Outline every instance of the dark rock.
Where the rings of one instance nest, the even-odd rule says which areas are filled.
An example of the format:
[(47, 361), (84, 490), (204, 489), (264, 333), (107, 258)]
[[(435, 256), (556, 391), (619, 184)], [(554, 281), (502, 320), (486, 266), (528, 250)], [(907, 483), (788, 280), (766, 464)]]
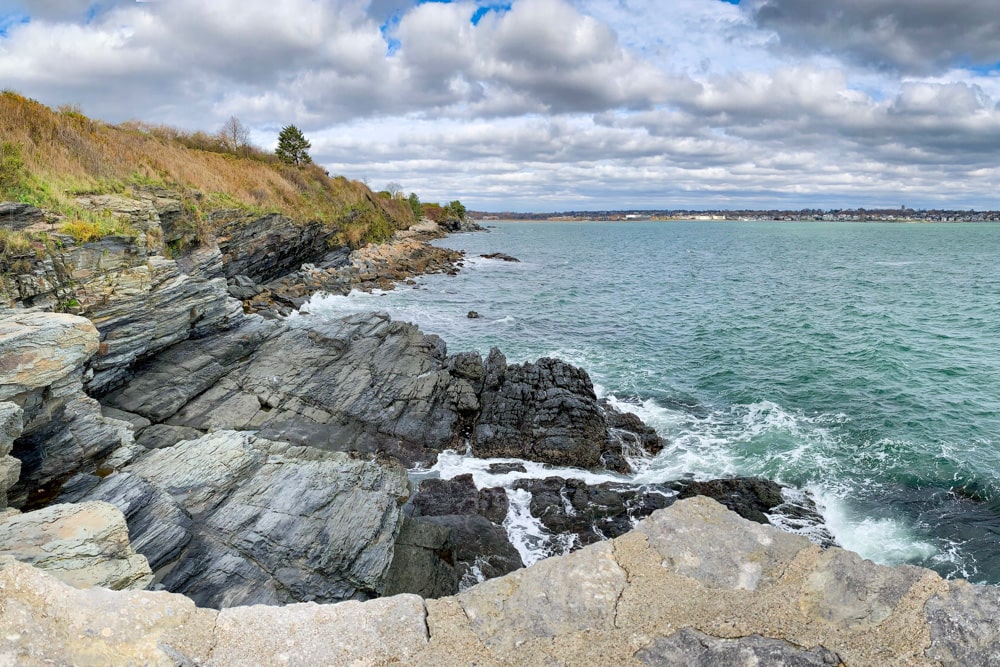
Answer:
[(303, 225), (278, 214), (260, 216), (240, 211), (217, 211), (211, 215), (211, 224), (217, 231), (219, 248), (223, 258), (226, 276), (230, 278), (241, 275), (247, 276), (257, 282), (264, 283), (294, 271), (303, 264), (324, 256), (327, 251), (327, 243), (336, 231), (335, 227), (316, 222)]
[(653, 428), (646, 425), (635, 413), (618, 411), (604, 399), (600, 403), (605, 412), (605, 417), (609, 432), (609, 451), (618, 451), (628, 456), (655, 455), (662, 450), (664, 443), (662, 439)]
[(495, 253), (485, 254), (481, 254), (480, 257), (487, 259), (496, 259), (501, 260), (507, 262), (518, 262), (521, 260), (506, 254), (497, 252)]
[(137, 444), (148, 449), (158, 449), (172, 446), (181, 441), (198, 439), (204, 434), (200, 431), (191, 428), (164, 424), (157, 424), (144, 429), (137, 439)]
[(412, 593), (431, 598), (453, 595), (481, 581), (503, 575), (524, 566), (517, 551), (510, 543), (504, 530), (481, 516), (475, 514), (414, 517), (406, 518), (395, 545), (393, 561), (386, 575), (385, 595)]
[(527, 471), (524, 465), (519, 463), (495, 463), (489, 465), (488, 470), (489, 473), (499, 475), (514, 472), (526, 473)]
[(688, 667), (716, 667), (722, 665), (768, 665), (778, 667), (835, 667), (843, 663), (838, 655), (822, 646), (810, 650), (783, 640), (753, 635), (736, 639), (722, 639), (710, 636), (691, 628), (683, 628), (664, 638), (657, 639), (635, 654), (635, 658), (643, 664), (658, 667), (681, 665)]
[(771, 523), (764, 515), (785, 502), (781, 492), (781, 485), (763, 478), (732, 478), (712, 480), (705, 482), (678, 482), (677, 487), (679, 492), (678, 500), (700, 495), (706, 496), (715, 500), (746, 519), (763, 524)]
[(463, 474), (449, 480), (441, 479), (428, 479), (421, 482), (418, 492), (412, 498), (412, 513), (413, 517), (471, 514), (478, 514), (497, 524), (502, 523), (507, 514), (509, 504), (506, 493), (502, 488), (490, 488), (478, 490), (473, 482), (472, 474)]
[(674, 493), (664, 485), (641, 487), (610, 483), (590, 486), (579, 480), (550, 477), (541, 480), (519, 480), (513, 485), (515, 489), (524, 489), (532, 494), (530, 509), (532, 516), (540, 520), (547, 530), (554, 535), (572, 535), (574, 549), (606, 539), (620, 536), (633, 528), (636, 522), (649, 515), (654, 511), (669, 506), (675, 500)]
[(259, 294), (263, 291), (262, 287), (256, 284), (253, 280), (246, 276), (239, 275), (231, 278), (227, 281), (229, 295), (242, 301), (251, 299)]
[(468, 320), (469, 319), (477, 319), (480, 317), (478, 312), (474, 311), (469, 311), (467, 315)]
[(42, 211), (36, 207), (25, 203), (9, 202), (0, 202), (0, 227), (16, 231), (24, 229), (31, 226), (45, 221), (45, 217)]
[(508, 366), (502, 354), (493, 348), (486, 362), (484, 389), (481, 398), (481, 411), (474, 430), (471, 444), (473, 452), (479, 457), (518, 457), (551, 464), (593, 468), (600, 464), (600, 455), (606, 444), (608, 431), (589, 376), (583, 370), (556, 359), (544, 358), (534, 363)]

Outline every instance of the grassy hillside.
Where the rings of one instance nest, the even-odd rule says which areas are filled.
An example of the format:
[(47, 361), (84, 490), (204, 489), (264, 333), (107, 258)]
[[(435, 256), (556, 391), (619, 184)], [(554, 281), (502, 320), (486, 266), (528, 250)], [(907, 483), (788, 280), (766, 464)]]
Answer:
[[(237, 208), (260, 213), (282, 213), (300, 223), (320, 221), (340, 228), (339, 240), (354, 245), (386, 239), (394, 230), (413, 223), (413, 214), (405, 200), (386, 199), (372, 193), (364, 184), (341, 177), (330, 178), (316, 165), (301, 167), (284, 164), (271, 155), (254, 149), (242, 149), (239, 155), (227, 152), (216, 136), (199, 133), (189, 134), (170, 128), (131, 123), (115, 126), (92, 120), (71, 108), (55, 110), (10, 91), (0, 92), (0, 201), (26, 202), (63, 216), (59, 228), (85, 242), (99, 235), (123, 232), (114, 220), (104, 218), (76, 204), (77, 196), (116, 193), (127, 194), (135, 187), (161, 186), (181, 193), (187, 210), (196, 221), (204, 222), (212, 210)], [(25, 242), (8, 234), (0, 242), (0, 249)]]

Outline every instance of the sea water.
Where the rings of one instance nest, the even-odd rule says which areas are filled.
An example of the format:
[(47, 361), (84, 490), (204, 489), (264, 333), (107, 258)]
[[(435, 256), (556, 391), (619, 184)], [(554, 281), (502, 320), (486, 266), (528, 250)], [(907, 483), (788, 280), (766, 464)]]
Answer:
[[(1000, 224), (910, 224), (699, 222), (490, 223), (489, 232), (452, 236), (438, 244), (467, 251), (466, 264), (458, 276), (428, 276), (392, 292), (313, 298), (310, 316), (331, 317), (376, 308), (445, 338), (451, 352), (499, 347), (513, 363), (552, 355), (586, 368), (600, 394), (645, 418), (668, 442), (662, 454), (638, 463), (637, 483), (731, 475), (761, 475), (811, 493), (840, 544), (880, 563), (914, 563), (979, 582), (1000, 583), (1000, 275), (997, 270)], [(473, 471), (479, 485), (510, 484), (514, 477), (560, 474), (597, 482), (623, 479), (617, 475), (528, 466), (525, 473), (490, 476), (485, 463), (460, 453), (448, 453), (431, 473), (447, 476)], [(529, 517), (509, 517), (511, 534), (520, 530), (522, 554), (533, 560), (541, 553)], [(478, 257), (499, 251), (521, 259), (516, 263)]]

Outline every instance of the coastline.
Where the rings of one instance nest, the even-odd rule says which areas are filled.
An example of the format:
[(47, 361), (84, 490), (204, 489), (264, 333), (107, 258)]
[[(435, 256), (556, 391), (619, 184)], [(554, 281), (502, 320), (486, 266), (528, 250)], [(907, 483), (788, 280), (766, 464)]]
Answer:
[[(275, 487), (275, 477), (259, 477), (257, 472), (274, 460), (280, 460), (282, 468), (301, 470), (309, 486), (330, 474), (333, 467), (356, 466), (358, 477), (371, 479), (371, 476), (386, 475), (377, 485), (383, 491), (378, 500), (365, 500), (363, 502), (384, 502), (385, 520), (377, 527), (377, 536), (369, 538), (382, 545), (379, 557), (369, 555), (366, 558), (381, 558), (382, 567), (391, 562), (391, 548), (387, 549), (399, 537), (404, 522), (405, 504), (399, 501), (405, 500), (412, 492), (403, 490), (398, 464), (386, 464), (380, 459), (385, 456), (412, 463), (427, 455), (421, 451), (408, 451), (408, 438), (413, 442), (428, 443), (428, 434), (438, 451), (461, 442), (461, 438), (471, 436), (483, 422), (484, 411), (492, 416), (484, 423), (497, 425), (488, 429), (491, 432), (480, 436), (496, 448), (481, 451), (510, 455), (512, 439), (495, 435), (525, 422), (524, 414), (510, 415), (505, 407), (491, 412), (483, 406), (506, 404), (510, 396), (524, 396), (526, 386), (544, 395), (556, 388), (566, 392), (566, 409), (541, 418), (551, 428), (565, 429), (567, 424), (560, 422), (565, 414), (571, 415), (570, 423), (578, 424), (581, 416), (592, 419), (592, 425), (582, 429), (584, 432), (579, 441), (599, 443), (582, 454), (574, 453), (591, 467), (596, 460), (608, 467), (622, 464), (602, 458), (606, 452), (599, 449), (607, 439), (608, 419), (606, 406), (597, 405), (592, 386), (587, 393), (589, 377), (561, 362), (509, 367), (502, 356), (478, 361), (467, 354), (448, 356), (444, 342), (434, 336), (426, 336), (409, 326), (394, 323), (383, 317), (357, 317), (350, 324), (338, 323), (333, 328), (288, 328), (280, 319), (266, 320), (266, 318), (252, 315), (240, 318), (238, 314), (228, 315), (235, 323), (213, 314), (211, 309), (204, 310), (220, 326), (218, 332), (206, 328), (191, 337), (190, 332), (204, 326), (206, 315), (196, 318), (194, 326), (184, 325), (189, 336), (179, 341), (172, 333), (162, 337), (169, 341), (160, 350), (149, 352), (149, 348), (129, 358), (129, 354), (121, 355), (122, 343), (129, 337), (116, 335), (114, 326), (104, 331), (104, 341), (98, 341), (96, 328), (92, 334), (87, 330), (88, 342), (81, 344), (79, 354), (64, 360), (62, 369), (67, 372), (54, 380), (39, 375), (40, 361), (23, 362), (19, 377), (28, 381), (6, 382), (6, 397), (30, 396), (20, 399), (22, 413), (26, 408), (36, 413), (29, 420), (11, 419), (7, 434), (25, 428), (38, 435), (27, 442), (20, 435), (9, 439), (14, 452), (29, 462), (33, 459), (23, 456), (27, 446), (34, 446), (42, 442), (42, 435), (51, 438), (53, 431), (43, 429), (39, 419), (46, 414), (59, 414), (68, 430), (78, 430), (83, 421), (92, 424), (93, 437), (89, 436), (85, 444), (74, 434), (74, 454), (82, 451), (85, 454), (84, 461), (92, 461), (94, 469), (92, 472), (83, 471), (83, 477), (73, 476), (72, 492), (82, 498), (95, 489), (103, 489), (102, 494), (109, 486), (107, 480), (112, 480), (111, 486), (132, 479), (135, 484), (128, 493), (122, 493), (124, 487), (117, 487), (107, 498), (129, 498), (129, 504), (121, 509), (127, 519), (142, 515), (146, 526), (154, 529), (142, 543), (146, 546), (163, 539), (159, 531), (165, 524), (176, 526), (178, 531), (198, 532), (184, 523), (183, 513), (186, 512), (191, 518), (208, 511), (205, 508), (216, 502), (212, 499), (234, 493), (236, 497), (258, 495), (262, 488)], [(875, 585), (893, 591), (889, 596), (892, 601), (877, 599), (865, 603), (874, 605), (864, 628), (825, 630), (818, 635), (795, 634), (795, 632), (782, 636), (796, 646), (783, 647), (783, 650), (799, 650), (797, 646), (817, 647), (822, 644), (826, 650), (837, 652), (842, 658), (857, 656), (852, 661), (864, 665), (872, 656), (885, 656), (860, 637), (878, 628), (900, 627), (908, 632), (925, 622), (917, 619), (930, 595), (963, 594), (965, 590), (960, 584), (932, 583), (933, 576), (922, 574), (914, 579), (907, 569), (876, 569), (877, 575), (871, 574), (871, 568), (860, 561), (851, 561), (847, 581), (871, 582), (879, 577), (887, 577), (892, 583)], [(266, 283), (271, 294), (278, 294), (280, 297), (254, 303), (252, 300), (263, 293), (263, 289), (245, 301), (250, 302), (247, 311), (256, 308), (268, 316), (281, 315), (280, 308), (290, 308), (296, 303), (293, 300), (302, 298), (313, 285), (328, 290), (328, 285), (344, 285), (344, 266), (361, 267), (345, 284), (382, 288), (388, 281), (405, 280), (422, 269), (446, 271), (457, 270), (460, 259), (454, 255), (432, 253), (426, 262), (409, 260), (417, 246), (408, 241), (393, 247), (400, 250), (401, 257), (386, 248), (372, 248), (370, 252), (349, 255), (349, 263), (326, 266), (314, 263), (313, 268), (301, 268), (293, 281), (282, 283), (282, 277)], [(366, 426), (355, 429), (344, 427), (343, 419), (357, 419), (358, 424), (377, 424), (377, 420), (385, 420), (385, 410), (397, 405), (398, 389), (396, 394), (387, 394), (390, 400), (384, 403), (376, 403), (372, 419), (356, 413), (330, 414), (327, 422), (318, 412), (334, 404), (343, 404), (345, 395), (332, 396), (325, 403), (317, 402), (317, 392), (331, 385), (363, 386), (362, 378), (374, 383), (372, 386), (390, 386), (392, 382), (404, 382), (405, 393), (410, 401), (415, 396), (427, 404), (428, 423), (438, 425), (449, 422), (440, 415), (453, 414), (447, 430), (428, 431), (425, 425), (413, 431), (412, 437), (399, 429), (384, 433)], [(761, 539), (755, 528), (744, 528), (742, 521), (697, 500), (693, 505), (690, 502), (674, 513), (681, 515), (680, 523), (662, 523), (664, 514), (652, 514), (652, 523), (661, 522), (661, 531), (681, 530), (685, 516), (690, 511), (696, 513), (690, 530), (702, 530), (699, 526), (719, 520), (742, 537), (734, 538), (739, 545)], [(524, 649), (527, 653), (516, 652), (521, 650), (508, 644), (519, 634), (517, 616), (496, 619), (492, 630), (496, 639), (485, 641), (481, 624), (470, 631), (486, 646), (486, 654), (478, 653), (485, 660), (525, 660), (537, 647)], [(802, 572), (810, 569), (802, 564), (800, 554), (806, 549), (816, 561), (812, 571), (820, 589), (803, 589), (798, 594), (802, 599), (812, 599), (810, 595), (824, 595), (833, 590), (826, 583), (830, 575), (826, 574), (836, 560), (836, 567), (842, 567), (839, 555), (827, 557), (820, 555), (844, 553), (838, 550), (821, 551), (819, 547), (807, 547), (802, 541), (792, 555), (782, 556), (780, 568), (791, 571), (804, 568)], [(385, 348), (399, 351), (384, 363), (375, 363), (359, 376), (353, 372), (334, 383), (330, 379), (314, 382), (312, 373), (318, 359), (328, 359), (327, 367), (341, 358), (377, 360)], [(376, 654), (380, 657), (359, 658), (364, 665), (388, 661), (391, 656), (404, 655), (420, 664), (432, 664), (431, 657), (443, 648), (433, 648), (432, 637), (415, 638), (430, 646), (424, 654), (404, 642), (384, 634), (380, 628), (384, 652)], [(941, 648), (948, 629), (937, 631), (936, 645), (928, 647), (926, 637), (933, 636), (935, 631), (929, 624), (918, 633), (919, 641), (907, 649), (894, 646), (888, 655), (901, 660), (905, 655), (914, 659), (943, 660), (948, 655)], [(278, 369), (287, 370), (288, 357), (299, 355), (310, 363), (309, 374), (299, 367), (290, 376), (302, 379), (304, 392), (294, 393), (278, 385), (268, 384), (268, 375)], [(224, 462), (239, 462), (236, 468), (246, 470), (251, 477), (212, 478), (210, 486), (215, 485), (207, 495), (204, 491), (190, 494), (206, 485), (204, 477), (196, 477), (214, 464), (211, 463), (219, 452), (225, 452)], [(218, 278), (199, 278), (195, 273), (185, 273), (189, 281), (211, 290), (211, 298), (228, 301), (234, 287), (257, 289), (262, 283), (252, 282), (252, 285), (234, 285), (234, 277), (220, 283)], [(721, 638), (751, 637), (754, 634), (768, 634), (771, 631), (755, 627), (752, 622), (740, 616), (744, 623), (740, 630), (730, 630), (728, 635), (715, 622), (702, 621), (702, 626), (688, 618), (688, 624)], [(184, 456), (196, 456), (184, 463), (186, 472), (158, 488), (154, 473), (173, 452), (182, 452)], [(313, 424), (323, 424), (322, 437), (317, 429), (304, 427), (301, 422), (292, 427), (268, 423), (277, 410), (308, 418)], [(167, 496), (178, 492), (177, 479), (185, 479), (189, 488), (179, 508), (184, 511), (170, 515), (176, 517), (176, 523), (163, 520), (164, 513), (172, 512), (171, 501), (162, 493), (165, 488), (174, 489)], [(606, 562), (609, 548), (612, 557), (622, 543), (599, 543), (577, 559), (590, 563), (585, 569), (592, 569), (595, 556), (598, 563)], [(416, 617), (427, 623), (436, 618), (431, 609), (455, 609), (456, 601), (422, 602), (413, 607)], [(269, 612), (256, 612), (237, 606), (228, 618), (239, 619), (233, 627), (239, 626), (242, 634), (251, 618), (255, 623), (269, 617)], [(574, 632), (603, 626), (598, 619), (574, 630), (558, 624), (544, 637), (557, 637), (560, 645), (563, 641), (571, 641)], [(711, 535), (702, 535), (693, 541), (684, 558), (692, 554), (699, 558), (708, 556), (714, 540), (722, 539)], [(114, 412), (100, 414), (100, 409), (95, 413), (93, 399), (88, 399), (81, 391), (84, 385), (100, 388), (100, 397), (118, 396), (105, 401), (105, 407), (112, 405)], [(522, 458), (552, 457), (553, 462), (564, 463), (564, 449), (543, 441), (534, 454)], [(496, 599), (498, 583), (469, 588), (465, 600), (473, 599), (476, 595), (484, 596), (482, 599)], [(746, 560), (737, 560), (738, 571), (758, 572), (760, 560), (756, 552), (746, 554)], [(23, 644), (10, 650), (19, 657), (46, 655), (36, 643)], [(60, 472), (54, 475), (52, 469), (33, 479), (50, 493), (52, 482), (58, 482), (66, 473)], [(662, 630), (652, 631), (651, 637), (657, 637), (666, 627), (676, 627), (684, 617), (661, 616), (653, 623)], [(280, 290), (288, 290), (300, 279), (298, 276), (308, 275), (313, 282), (300, 297)], [(289, 591), (300, 585), (302, 590), (311, 590), (317, 580), (312, 575), (297, 583), (284, 580), (281, 583)], [(647, 646), (633, 647), (632, 653), (620, 653), (643, 661), (635, 657), (642, 652), (666, 650), (652, 638)], [(26, 333), (37, 345), (38, 331), (44, 330), (46, 317), (26, 324), (21, 321), (18, 326), (39, 327)], [(562, 572), (567, 567), (571, 573), (573, 561), (545, 561), (547, 572)], [(252, 437), (223, 435), (235, 424), (259, 434)], [(363, 391), (357, 396), (360, 414), (373, 406), (372, 396)], [(333, 449), (333, 440), (346, 438), (354, 444), (346, 455)], [(142, 418), (147, 421), (137, 442), (129, 442), (125, 432), (134, 431)], [(154, 426), (164, 427), (155, 430), (155, 445), (148, 448), (144, 445), (142, 435)], [(713, 569), (701, 585), (711, 591), (719, 585), (713, 579), (722, 575)], [(641, 423), (625, 424), (624, 429), (636, 438), (644, 437)], [(216, 660), (228, 660), (240, 655), (236, 647), (230, 644), (228, 657), (224, 650), (214, 655)], [(10, 562), (3, 569), (27, 580), (36, 575), (27, 574)], [(24, 489), (14, 494), (29, 499), (33, 493), (41, 505), (45, 500), (34, 489)], [(465, 516), (482, 516), (480, 512), (492, 511), (480, 505), (487, 501), (477, 498), (472, 504), (478, 509)], [(582, 654), (559, 653), (568, 664), (579, 664), (575, 660), (582, 659)], [(444, 395), (456, 407), (442, 412), (438, 410)], [(290, 437), (290, 431), (296, 440), (276, 445), (269, 437)], [(786, 545), (791, 537), (775, 537), (772, 533), (765, 533), (766, 538)], [(134, 461), (140, 467), (144, 458), (157, 464), (147, 463), (145, 471), (133, 475), (131, 470), (143, 470), (141, 467), (131, 468)], [(162, 558), (169, 558), (170, 544), (157, 544)], [(57, 388), (61, 403), (45, 405), (51, 399), (53, 386)], [(826, 614), (836, 618), (841, 611), (819, 611), (825, 602), (813, 611), (821, 616)], [(688, 641), (688, 637), (675, 637), (673, 634), (658, 638), (682, 643)], [(122, 363), (128, 364), (134, 359), (141, 359), (141, 368), (121, 368)], [(397, 415), (412, 419), (414, 413), (410, 404)], [(37, 586), (62, 590), (47, 580), (38, 579)], [(208, 624), (218, 631), (225, 611)], [(986, 604), (990, 594), (975, 595), (975, 604)], [(606, 640), (613, 646), (623, 640), (612, 632)], [(781, 588), (791, 582), (783, 576), (772, 582)], [(172, 404), (165, 408), (163, 387), (170, 387), (169, 403)], [(518, 574), (506, 575), (517, 580), (533, 570), (517, 570)], [(629, 579), (631, 571), (626, 563), (616, 563)], [(376, 344), (357, 351), (353, 358), (350, 354), (355, 345)], [(104, 639), (94, 639), (85, 650), (94, 650)], [(814, 614), (806, 614), (799, 622), (815, 623)], [(54, 340), (61, 340), (61, 325), (53, 328)], [(534, 411), (537, 399), (528, 399), (525, 409)], [(336, 439), (330, 436), (331, 424), (339, 423)], [(421, 546), (421, 540), (427, 539), (426, 527), (423, 537), (411, 541), (411, 546)], [(804, 644), (802, 637), (822, 636), (822, 639)], [(446, 526), (450, 532), (444, 537), (454, 541), (454, 526)], [(446, 630), (468, 636), (469, 628)], [(88, 326), (83, 321), (69, 320), (75, 328)], [(605, 425), (605, 434), (599, 433), (598, 415)], [(622, 533), (626, 544), (632, 544), (636, 538)], [(109, 451), (106, 443), (97, 443), (101, 439), (118, 445)], [(735, 590), (755, 590), (757, 585), (747, 587), (736, 585)], [(134, 501), (135, 497), (145, 498), (141, 510)], [(563, 497), (564, 486), (555, 488), (556, 497)], [(211, 262), (190, 262), (187, 265), (203, 267)], [(324, 522), (343, 521), (343, 517), (327, 517)], [(607, 610), (595, 610), (595, 619), (608, 613)], [(182, 643), (193, 640), (184, 629)], [(765, 594), (759, 604), (779, 604), (773, 601), (769, 602)], [(60, 646), (48, 650), (84, 650)], [(956, 612), (950, 609), (941, 618), (951, 618)], [(377, 583), (385, 571), (370, 576)], [(687, 577), (682, 566), (676, 570), (678, 576)], [(244, 365), (248, 359), (260, 363), (260, 366)], [(721, 645), (720, 651), (734, 650), (731, 645)], [(428, 377), (435, 377), (432, 388), (425, 381)], [(527, 422), (537, 424), (537, 412)], [(827, 660), (828, 656), (820, 651), (817, 659)], [(232, 305), (218, 311), (233, 313)], [(285, 503), (278, 493), (273, 502)], [(192, 612), (207, 619), (206, 611)], [(894, 606), (906, 600), (906, 609)], [(372, 609), (380, 609), (378, 602), (371, 602)], [(24, 621), (11, 620), (11, 628)], [(567, 601), (572, 606), (581, 603), (579, 600)], [(265, 352), (271, 347), (275, 350), (269, 357)], [(595, 404), (592, 408), (587, 401), (592, 396)], [(183, 378), (178, 374), (179, 367), (188, 378)], [(139, 387), (130, 398), (129, 389)], [(637, 621), (629, 627), (637, 628), (642, 625)], [(652, 568), (652, 560), (641, 568)], [(216, 422), (216, 419), (231, 420), (229, 423)], [(617, 421), (612, 428), (624, 428)], [(317, 271), (328, 276), (316, 278)], [(649, 446), (649, 434), (645, 433), (647, 447)], [(279, 485), (285, 492), (291, 487)], [(274, 612), (279, 619), (284, 612)], [(307, 664), (309, 659), (303, 657), (302, 664)], [(837, 633), (847, 632), (841, 639)], [(334, 597), (343, 593), (334, 590)], [(225, 288), (220, 298), (220, 286)], [(327, 357), (317, 357), (316, 354), (326, 354)], [(671, 510), (661, 510), (671, 516)], [(440, 528), (440, 522), (430, 522)], [(496, 579), (497, 582), (508, 581), (509, 579)], [(65, 610), (60, 618), (67, 618)], [(325, 451), (321, 456), (314, 451)], [(221, 524), (212, 524), (217, 530)], [(886, 604), (892, 609), (886, 613)], [(333, 654), (324, 654), (328, 660)], [(145, 381), (147, 389), (140, 387)], [(184, 655), (197, 656), (197, 652)], [(624, 595), (620, 589), (617, 597)], [(293, 608), (288, 614), (297, 613)], [(461, 598), (456, 604), (464, 604)], [(613, 614), (617, 619), (617, 607)], [(230, 376), (237, 371), (240, 375)], [(468, 609), (465, 610), (465, 616), (469, 615)], [(276, 291), (269, 286), (276, 285)], [(45, 348), (46, 355), (51, 348)], [(108, 475), (110, 470), (118, 471)], [(60, 349), (68, 347), (60, 344)], [(327, 350), (327, 352), (317, 352), (317, 350)], [(482, 527), (481, 521), (474, 519)], [(475, 554), (470, 562), (475, 562)], [(356, 594), (348, 593), (348, 598)], [(617, 628), (617, 620), (612, 625)]]

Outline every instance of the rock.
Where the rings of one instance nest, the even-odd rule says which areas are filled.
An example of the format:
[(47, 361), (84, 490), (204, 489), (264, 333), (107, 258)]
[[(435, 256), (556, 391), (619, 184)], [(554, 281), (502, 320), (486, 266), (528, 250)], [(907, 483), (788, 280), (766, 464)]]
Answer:
[[(8, 453), (21, 462), (19, 480), (9, 491), (9, 502), (18, 508), (43, 503), (57, 492), (59, 483), (80, 470), (93, 469), (114, 450), (132, 442), (130, 424), (103, 417), (99, 404), (84, 394), (82, 388), (84, 364), (98, 348), (98, 334), (92, 323), (81, 317), (63, 314), (16, 311), (0, 318), (0, 396), (21, 411), (21, 428)], [(15, 463), (0, 458), (4, 481), (14, 480)], [(8, 407), (5, 432), (12, 432)]]
[(659, 453), (663, 448), (664, 442), (653, 428), (643, 423), (641, 419), (633, 413), (620, 411), (611, 406), (606, 400), (602, 400), (600, 404), (604, 410), (609, 433), (609, 445), (605, 450), (624, 454), (628, 456), (651, 456)]
[(489, 465), (487, 470), (490, 474), (499, 475), (505, 474), (513, 472), (527, 473), (527, 470), (523, 464), (517, 463), (494, 463)]
[(24, 313), (13, 312), (0, 317), (0, 400), (8, 400), (17, 395), (49, 386), (79, 370), (88, 359), (98, 350), (98, 333), (93, 324), (85, 318), (66, 314), (32, 312)]
[(136, 550), (147, 555), (166, 589), (186, 594), (203, 606), (222, 607), (253, 603), (276, 604), (313, 600), (325, 602), (374, 597), (380, 594), (401, 517), (400, 508), (409, 493), (406, 471), (397, 465), (351, 459), (348, 455), (272, 442), (244, 433), (221, 431), (168, 448), (151, 451), (122, 473), (110, 476), (85, 497), (103, 499), (121, 508), (127, 518)]
[(582, 370), (556, 359), (544, 358), (534, 363), (508, 366), (502, 354), (494, 348), (486, 361), (484, 389), (481, 398), (481, 410), (474, 430), (471, 444), (473, 453), (481, 457), (514, 457), (558, 465), (593, 468), (599, 465), (601, 453), (608, 437), (608, 431), (589, 376)]
[(520, 260), (509, 255), (498, 252), (487, 254), (481, 254), (480, 257), (487, 259), (496, 259), (501, 260), (507, 262), (519, 262)]
[(128, 588), (143, 589), (153, 580), (147, 558), (134, 552), (129, 542), (129, 534), (123, 514), (114, 506), (100, 502), (89, 502), (78, 505), (60, 504), (9, 518), (0, 524), (0, 556), (10, 556), (50, 572), (62, 581), (79, 588), (98, 586), (119, 590)]
[(997, 639), (994, 620), (1000, 612), (997, 589), (944, 580), (928, 570), (879, 566), (838, 548), (823, 550), (802, 538), (744, 520), (708, 498), (699, 497), (677, 502), (640, 523), (636, 531), (477, 585), (454, 597), (424, 601), (409, 595), (336, 605), (297, 604), (284, 607), (238, 607), (217, 612), (196, 609), (189, 599), (164, 592), (74, 590), (31, 566), (0, 560), (1, 633), (0, 660), (3, 664), (204, 665), (256, 664), (447, 665), (714, 665), (718, 664), (853, 665), (987, 665), (995, 663)]
[(245, 276), (256, 282), (264, 283), (294, 271), (304, 263), (323, 256), (327, 252), (328, 242), (337, 230), (334, 226), (316, 222), (303, 225), (279, 214), (272, 214), (261, 216), (238, 210), (224, 210), (211, 213), (210, 222), (216, 232), (219, 249), (222, 254), (226, 277)]
[(5, 201), (0, 203), (0, 224), (6, 229), (17, 231), (45, 222), (45, 217), (43, 212), (36, 207), (29, 204), (16, 202), (9, 202)]
[(146, 428), (151, 425), (151, 421), (143, 416), (114, 408), (110, 406), (102, 405), (101, 412), (104, 417), (126, 422), (131, 424), (134, 434), (137, 435)]
[(228, 291), (229, 295), (242, 301), (251, 299), (261, 293), (265, 289), (258, 285), (251, 279), (246, 276), (238, 275), (228, 280)]
[(136, 442), (147, 449), (157, 449), (172, 446), (181, 441), (198, 439), (203, 435), (202, 431), (186, 427), (163, 424), (156, 424), (144, 430)]
[(679, 483), (679, 491), (678, 500), (699, 495), (712, 498), (746, 519), (764, 524), (770, 523), (765, 514), (785, 502), (781, 492), (781, 485), (763, 478), (732, 478), (698, 482), (692, 481)]
[(3, 600), (3, 612), (0, 616), (0, 634), (6, 639), (0, 649), (0, 663), (25, 667), (40, 667), (44, 665), (100, 665), (109, 666), (144, 665), (171, 667), (177, 665), (205, 664), (214, 642), (213, 632), (218, 611), (196, 609), (192, 601), (179, 595), (141, 591), (118, 592), (99, 589), (78, 590), (31, 566), (5, 558), (0, 561), (0, 594)]
[(639, 520), (673, 503), (676, 494), (665, 485), (639, 487), (609, 483), (591, 486), (579, 480), (550, 477), (541, 480), (518, 480), (512, 487), (531, 492), (530, 510), (532, 516), (540, 520), (549, 532), (574, 549), (603, 540), (620, 536), (631, 530)]
[(642, 664), (653, 666), (684, 665), (692, 667), (715, 667), (719, 665), (766, 665), (796, 667), (836, 667), (842, 664), (839, 656), (822, 646), (808, 650), (786, 641), (766, 638), (756, 635), (735, 639), (718, 639), (690, 628), (684, 628), (664, 638), (658, 639), (635, 655)]
[(279, 323), (265, 321), (259, 318), (250, 318), (243, 326), (205, 340), (186, 341), (167, 350), (136, 369), (134, 378), (122, 388), (102, 398), (105, 404), (119, 409), (138, 414), (158, 424), (171, 417), (184, 405), (213, 386), (229, 372), (235, 368), (265, 342), (285, 330)]
[(414, 593), (426, 598), (436, 598), (454, 594), (479, 582), (509, 573), (523, 566), (520, 556), (508, 539), (504, 529), (477, 514), (406, 517), (395, 545), (393, 560), (386, 577), (385, 594)]
[[(279, 334), (264, 342), (251, 357), (224, 369), (220, 363), (194, 387), (201, 391), (160, 391), (167, 378), (178, 375), (175, 364), (192, 355), (188, 352), (157, 359), (123, 390), (108, 398), (112, 404), (160, 420), (172, 413), (167, 423), (199, 429), (259, 429), (262, 437), (331, 450), (389, 454), (409, 465), (434, 462), (437, 452), (459, 443), (464, 422), (471, 419), (478, 402), (469, 383), (446, 370), (446, 347), (438, 337), (422, 335), (413, 325), (391, 321), (386, 314), (366, 313), (334, 321), (300, 318), (284, 325)], [(196, 397), (174, 413), (190, 397)]]
[(468, 320), (469, 319), (478, 319), (480, 316), (478, 312), (470, 310), (467, 315)]
[(21, 434), (23, 427), (23, 410), (14, 403), (6, 402), (0, 402), (0, 511), (6, 510), (8, 502), (7, 493), (9, 489), (15, 485), (20, 476), (21, 464), (20, 460), (10, 456), (15, 439)]
[(497, 524), (501, 524), (507, 516), (508, 508), (508, 501), (505, 491), (501, 488), (489, 488), (478, 490), (474, 484), (471, 474), (463, 474), (449, 480), (441, 479), (428, 479), (421, 482), (418, 492), (411, 499), (413, 516), (438, 516), (468, 514), (477, 514)]

